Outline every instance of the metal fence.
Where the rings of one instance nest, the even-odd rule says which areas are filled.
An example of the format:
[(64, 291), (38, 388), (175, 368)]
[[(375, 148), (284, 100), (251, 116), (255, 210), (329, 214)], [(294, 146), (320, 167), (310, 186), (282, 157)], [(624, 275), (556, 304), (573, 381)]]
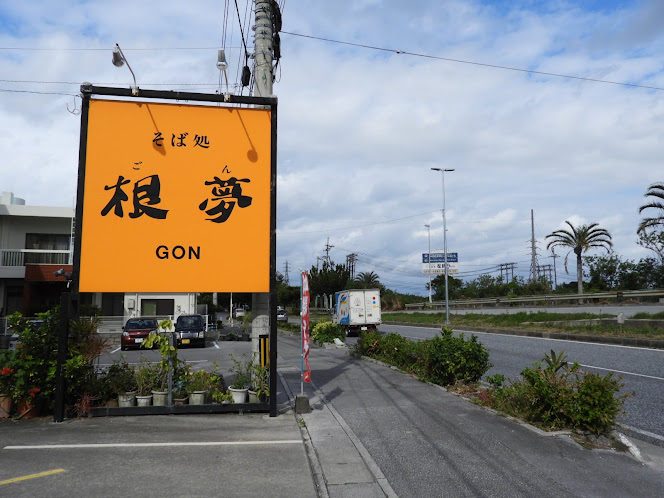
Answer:
[[(564, 301), (577, 302), (581, 300), (585, 302), (593, 302), (609, 300), (621, 300), (637, 298), (660, 298), (664, 297), (664, 289), (655, 289), (651, 290), (617, 291), (597, 293), (579, 294), (557, 294), (533, 296), (523, 296), (512, 298), (507, 297), (491, 298), (448, 300), (449, 307), (478, 307), (491, 305), (508, 306), (512, 304), (541, 303), (550, 303), (554, 305)], [(437, 301), (430, 303), (426, 302), (412, 303), (404, 305), (406, 309), (420, 309), (425, 307), (440, 308), (445, 306), (445, 301)]]
[(2, 249), (0, 252), (0, 265), (10, 267), (24, 266), (27, 264), (67, 264), (70, 262), (70, 250), (41, 250), (19, 249)]

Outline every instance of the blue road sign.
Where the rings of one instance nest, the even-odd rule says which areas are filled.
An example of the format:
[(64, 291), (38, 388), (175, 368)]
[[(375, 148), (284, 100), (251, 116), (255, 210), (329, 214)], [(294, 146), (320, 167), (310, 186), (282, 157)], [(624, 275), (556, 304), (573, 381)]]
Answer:
[[(444, 252), (431, 252), (431, 263), (445, 263), (445, 256)], [(447, 263), (458, 263), (458, 253), (454, 252), (447, 252)], [(429, 263), (429, 253), (422, 253), (422, 263)]]

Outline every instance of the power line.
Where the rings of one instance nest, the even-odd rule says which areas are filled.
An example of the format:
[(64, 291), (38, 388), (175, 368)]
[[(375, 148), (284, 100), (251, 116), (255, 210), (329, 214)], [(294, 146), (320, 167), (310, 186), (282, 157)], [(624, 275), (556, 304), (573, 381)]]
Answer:
[[(376, 222), (364, 223), (364, 224), (349, 226), (351, 227), (330, 228), (319, 230), (309, 231), (289, 232), (285, 232), (279, 231), (278, 234), (281, 235), (305, 234), (310, 233), (317, 233), (333, 231), (349, 230), (371, 226), (390, 223), (401, 221), (421, 216), (435, 212), (440, 210), (433, 210), (428, 212), (420, 213), (400, 218)], [(347, 223), (353, 223), (352, 221)]]
[(401, 55), (408, 55), (418, 57), (457, 63), (499, 69), (553, 77), (579, 80), (590, 82), (632, 87), (659, 91), (664, 90), (664, 88), (621, 82), (584, 77), (519, 68), (494, 64), (450, 58), (400, 50), (349, 42), (304, 34), (282, 31), (282, 33), (293, 36), (306, 38), (369, 49), (373, 50), (389, 52)]

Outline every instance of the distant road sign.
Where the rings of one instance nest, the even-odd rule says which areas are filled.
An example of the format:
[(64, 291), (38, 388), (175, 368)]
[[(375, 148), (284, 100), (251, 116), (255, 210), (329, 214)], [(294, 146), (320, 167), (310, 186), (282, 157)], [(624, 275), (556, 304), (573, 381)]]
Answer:
[[(445, 263), (445, 252), (431, 252), (431, 263)], [(458, 263), (458, 253), (454, 252), (447, 252), (447, 263)], [(422, 263), (429, 263), (429, 253), (422, 253)]]
[[(427, 263), (423, 263), (422, 270), (423, 274), (428, 275), (428, 274), (435, 275), (445, 275), (445, 263), (431, 263), (431, 264)], [(448, 275), (459, 274), (459, 268), (458, 263), (448, 263)]]

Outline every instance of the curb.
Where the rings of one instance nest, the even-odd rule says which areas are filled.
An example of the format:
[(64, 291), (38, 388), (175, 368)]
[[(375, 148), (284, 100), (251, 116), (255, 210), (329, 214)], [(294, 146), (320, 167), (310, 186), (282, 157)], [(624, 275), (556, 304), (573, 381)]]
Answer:
[(327, 487), (321, 465), (312, 443), (310, 435), (301, 415), (295, 412), (294, 401), (294, 396), (280, 369), (276, 369), (284, 390), (287, 395), (291, 409), (295, 417), (302, 437), (314, 484), (317, 490), (318, 498), (329, 498)]

